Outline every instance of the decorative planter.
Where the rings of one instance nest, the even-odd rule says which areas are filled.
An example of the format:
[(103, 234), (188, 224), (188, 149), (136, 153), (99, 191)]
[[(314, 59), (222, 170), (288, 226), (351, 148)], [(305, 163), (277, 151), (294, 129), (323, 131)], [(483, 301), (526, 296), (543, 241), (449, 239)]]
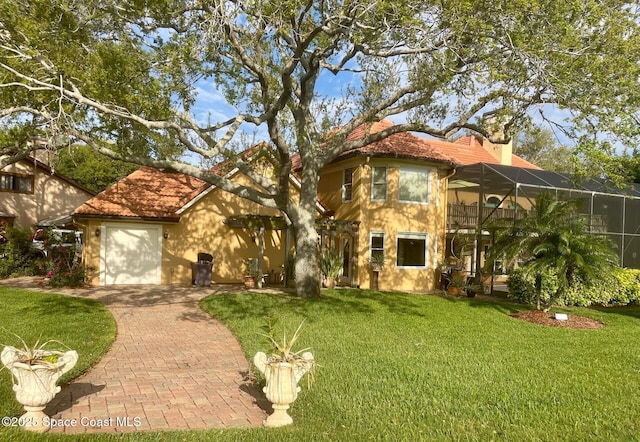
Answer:
[(255, 279), (254, 277), (249, 275), (245, 275), (244, 277), (244, 281), (243, 281), (246, 288), (255, 288), (256, 282), (255, 284)]
[(254, 364), (265, 375), (266, 385), (263, 390), (267, 398), (272, 404), (274, 412), (263, 422), (264, 426), (271, 427), (279, 427), (293, 423), (293, 419), (287, 412), (290, 404), (294, 402), (300, 389), (297, 385), (299, 381), (313, 366), (314, 362), (314, 358), (312, 352), (306, 352), (302, 354), (302, 358), (291, 362), (274, 361), (262, 352), (258, 352), (254, 357)]
[(336, 279), (333, 277), (326, 277), (323, 282), (326, 289), (332, 289), (336, 287)]
[(59, 378), (74, 367), (78, 359), (77, 351), (71, 350), (64, 353), (55, 351), (42, 351), (41, 356), (58, 355), (58, 361), (54, 363), (30, 364), (19, 361), (23, 353), (14, 347), (8, 346), (2, 350), (0, 358), (5, 367), (11, 372), (14, 381), (13, 390), (15, 391), (18, 402), (23, 405), (26, 412), (19, 420), (21, 426), (30, 431), (39, 432), (46, 432), (49, 428), (45, 421), (46, 415), (43, 411), (47, 405), (62, 388), (56, 385)]

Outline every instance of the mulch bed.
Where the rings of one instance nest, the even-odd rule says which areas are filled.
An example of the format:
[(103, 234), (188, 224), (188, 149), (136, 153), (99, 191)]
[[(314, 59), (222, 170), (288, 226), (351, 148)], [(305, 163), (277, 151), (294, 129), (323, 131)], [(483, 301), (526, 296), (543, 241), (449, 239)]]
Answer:
[(555, 327), (571, 328), (578, 329), (596, 329), (604, 327), (604, 324), (596, 320), (584, 317), (572, 315), (568, 315), (568, 320), (564, 321), (555, 319), (553, 312), (547, 312), (536, 310), (527, 310), (511, 314), (512, 317), (540, 325)]

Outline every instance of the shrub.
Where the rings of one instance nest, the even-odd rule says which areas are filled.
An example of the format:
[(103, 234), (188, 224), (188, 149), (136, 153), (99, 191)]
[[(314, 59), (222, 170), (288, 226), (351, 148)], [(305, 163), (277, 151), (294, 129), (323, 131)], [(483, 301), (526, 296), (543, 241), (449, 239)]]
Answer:
[(2, 235), (3, 240), (0, 243), (0, 277), (5, 278), (11, 276), (26, 276), (30, 275), (41, 274), (44, 268), (40, 259), (41, 255), (33, 246), (31, 233), (28, 229), (8, 227)]
[[(523, 269), (517, 268), (511, 272), (507, 280), (507, 285), (509, 290), (508, 294), (508, 298), (513, 299), (526, 304), (536, 304), (535, 276), (525, 273)], [(544, 272), (542, 280), (541, 302), (544, 304), (548, 303), (552, 295), (556, 292), (558, 284), (557, 277), (554, 271), (549, 269)]]
[(614, 275), (619, 284), (619, 288), (612, 294), (611, 301), (612, 303), (621, 305), (632, 304), (640, 304), (640, 270), (634, 269), (619, 269), (614, 272)]
[[(618, 268), (613, 271), (614, 280), (610, 281), (599, 280), (591, 284), (586, 284), (580, 280), (572, 287), (567, 289), (562, 297), (554, 301), (559, 305), (574, 306), (607, 305), (612, 304), (619, 305), (636, 304), (640, 303), (640, 270)], [(536, 297), (535, 288), (535, 281), (533, 275), (528, 275), (521, 269), (514, 269), (506, 282), (509, 289), (508, 298), (527, 304), (535, 304)], [(551, 296), (556, 291), (558, 282), (553, 270), (547, 270), (543, 275), (542, 293), (541, 297), (543, 303), (548, 303)]]
[(44, 233), (45, 240), (43, 244), (47, 254), (49, 270), (46, 276), (49, 278), (49, 285), (56, 287), (68, 286), (69, 287), (78, 287), (84, 285), (85, 271), (76, 254), (75, 246), (69, 246), (61, 235), (54, 235), (50, 230)]

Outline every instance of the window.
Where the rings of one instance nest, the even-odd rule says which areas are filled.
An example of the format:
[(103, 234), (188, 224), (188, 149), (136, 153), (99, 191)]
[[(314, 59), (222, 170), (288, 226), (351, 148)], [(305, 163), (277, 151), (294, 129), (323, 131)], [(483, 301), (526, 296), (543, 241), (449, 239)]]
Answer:
[(22, 193), (33, 193), (33, 185), (34, 179), (32, 175), (3, 174), (0, 174), (0, 191), (6, 191)]
[(386, 167), (373, 167), (372, 174), (371, 201), (385, 201), (387, 196), (387, 171)]
[(428, 234), (424, 233), (398, 233), (397, 238), (397, 267), (426, 268), (427, 258), (427, 248)]
[(499, 197), (495, 196), (489, 196), (485, 204), (485, 207), (489, 207), (493, 208), (498, 207), (500, 206), (501, 200)]
[(385, 232), (371, 232), (370, 237), (370, 260), (373, 262), (384, 262), (384, 248)]
[(351, 201), (353, 192), (353, 174), (354, 168), (348, 168), (344, 170), (343, 174), (342, 197), (343, 202)]
[(399, 178), (399, 201), (404, 202), (416, 202), (425, 204), (428, 203), (429, 195), (429, 182), (430, 172), (428, 169), (418, 168), (401, 168)]

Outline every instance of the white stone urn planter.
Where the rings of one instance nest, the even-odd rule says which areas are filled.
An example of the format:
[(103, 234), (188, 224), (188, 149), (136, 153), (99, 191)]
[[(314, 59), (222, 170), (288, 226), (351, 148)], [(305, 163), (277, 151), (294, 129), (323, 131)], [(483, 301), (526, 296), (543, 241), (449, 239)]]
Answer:
[[(14, 384), (13, 386), (18, 402), (24, 406), (26, 413), (20, 417), (19, 422), (26, 430), (38, 432), (45, 432), (50, 428), (47, 424), (47, 416), (43, 411), (47, 405), (62, 388), (56, 384), (59, 378), (74, 367), (78, 359), (77, 351), (72, 350), (65, 352), (42, 350), (34, 351), (30, 362), (25, 361), (25, 352), (10, 346), (6, 346), (0, 355), (0, 359), (6, 368), (11, 372)], [(57, 362), (48, 362), (45, 358), (49, 357), (57, 355)]]
[(274, 412), (263, 422), (264, 426), (271, 427), (279, 427), (293, 423), (293, 419), (287, 412), (291, 403), (295, 401), (300, 390), (298, 383), (303, 376), (313, 368), (315, 362), (312, 352), (304, 352), (300, 357), (286, 361), (273, 357), (268, 357), (264, 352), (258, 352), (254, 357), (254, 363), (260, 372), (264, 374), (266, 382), (266, 386), (262, 389), (267, 398), (272, 404)]

